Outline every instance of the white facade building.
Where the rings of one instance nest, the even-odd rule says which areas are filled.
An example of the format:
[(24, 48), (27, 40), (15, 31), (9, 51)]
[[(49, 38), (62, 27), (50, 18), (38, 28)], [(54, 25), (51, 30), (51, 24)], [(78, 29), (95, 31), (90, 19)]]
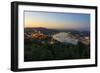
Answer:
[(78, 39), (72, 38), (69, 33), (63, 32), (56, 34), (52, 36), (53, 38), (54, 39), (60, 42), (65, 43), (69, 43), (75, 45), (77, 45), (78, 41)]

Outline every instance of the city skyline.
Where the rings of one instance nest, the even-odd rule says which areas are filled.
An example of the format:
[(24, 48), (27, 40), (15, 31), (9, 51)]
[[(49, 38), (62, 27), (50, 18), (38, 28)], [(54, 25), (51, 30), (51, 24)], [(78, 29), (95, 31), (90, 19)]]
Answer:
[(27, 27), (42, 27), (56, 29), (67, 29), (82, 30), (90, 30), (90, 14), (75, 13), (67, 13), (53, 12), (44, 12), (32, 11), (34, 12), (30, 11), (24, 11), (24, 16), (25, 14), (24, 18), (25, 16), (24, 20), (25, 22), (23, 23), (25, 23), (24, 27), (26, 28)]

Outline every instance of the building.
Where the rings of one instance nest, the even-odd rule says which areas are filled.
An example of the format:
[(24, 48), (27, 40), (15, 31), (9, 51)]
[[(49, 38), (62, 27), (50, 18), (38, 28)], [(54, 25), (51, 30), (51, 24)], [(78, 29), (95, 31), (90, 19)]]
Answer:
[(75, 36), (70, 34), (72, 33), (61, 32), (59, 33), (58, 33), (52, 36), (53, 38), (54, 39), (62, 43), (66, 43), (67, 45), (67, 43), (75, 45), (79, 44), (78, 43), (78, 39), (75, 38), (77, 37), (73, 37)]

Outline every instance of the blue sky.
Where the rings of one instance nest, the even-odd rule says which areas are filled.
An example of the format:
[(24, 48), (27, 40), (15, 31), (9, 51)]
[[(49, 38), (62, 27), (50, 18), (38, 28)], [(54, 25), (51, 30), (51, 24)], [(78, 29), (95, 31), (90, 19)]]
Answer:
[(78, 30), (76, 29), (81, 30), (90, 30), (90, 14), (86, 14), (80, 13), (82, 14), (78, 13), (67, 13), (53, 12), (44, 12), (32, 11), (34, 12), (30, 11), (26, 11), (24, 12), (25, 16), (25, 27), (44, 27), (48, 28), (63, 29), (73, 29)]

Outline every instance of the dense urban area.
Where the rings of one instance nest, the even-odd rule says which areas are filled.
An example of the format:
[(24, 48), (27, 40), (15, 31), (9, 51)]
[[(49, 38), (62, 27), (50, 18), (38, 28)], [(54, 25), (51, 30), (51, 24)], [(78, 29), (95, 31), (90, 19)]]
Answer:
[(24, 28), (24, 61), (37, 61), (52, 60), (61, 60), (68, 59), (66, 60), (75, 59), (85, 59), (90, 58), (90, 32), (88, 31), (71, 30), (64, 30), (50, 29), (39, 27), (37, 28)]

